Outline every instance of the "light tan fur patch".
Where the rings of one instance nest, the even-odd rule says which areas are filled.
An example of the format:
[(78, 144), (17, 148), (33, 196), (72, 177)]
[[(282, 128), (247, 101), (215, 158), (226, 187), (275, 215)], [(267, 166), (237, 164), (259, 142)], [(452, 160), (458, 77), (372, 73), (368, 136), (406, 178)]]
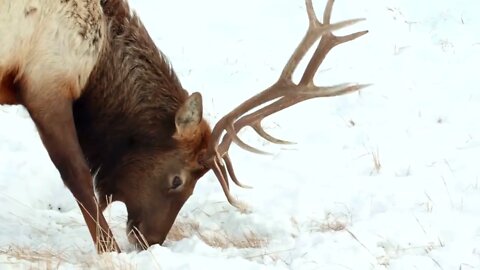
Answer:
[[(99, 0), (0, 0), (0, 81), (6, 81), (8, 76), (12, 78), (26, 80), (32, 88), (27, 90), (36, 95), (66, 95), (74, 99), (79, 97), (98, 58), (103, 46), (106, 26)], [(6, 89), (15, 82), (4, 82), (0, 90), (8, 93), (0, 93), (1, 97), (12, 96), (12, 89)], [(59, 89), (59, 85), (67, 84), (75, 86), (68, 89)], [(12, 77), (11, 70), (17, 69), (17, 74)], [(45, 91), (57, 91), (54, 93), (45, 93)], [(4, 102), (0, 99), (0, 104)]]

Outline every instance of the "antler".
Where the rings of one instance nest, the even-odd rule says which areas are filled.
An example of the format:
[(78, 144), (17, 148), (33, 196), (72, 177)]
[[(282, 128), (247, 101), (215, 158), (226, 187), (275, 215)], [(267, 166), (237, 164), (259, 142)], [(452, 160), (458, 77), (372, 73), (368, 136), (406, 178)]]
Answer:
[[(311, 0), (306, 0), (306, 6), (309, 22), (308, 31), (285, 66), (278, 80), (271, 86), (241, 104), (218, 121), (212, 130), (212, 134), (204, 163), (213, 170), (220, 183), (229, 203), (239, 208), (238, 203), (230, 193), (228, 179), (228, 175), (236, 185), (243, 187), (247, 187), (239, 182), (235, 174), (231, 160), (227, 152), (232, 142), (244, 149), (251, 152), (262, 154), (267, 154), (245, 143), (237, 136), (237, 132), (245, 126), (250, 126), (256, 131), (258, 135), (275, 144), (287, 144), (291, 143), (276, 138), (267, 133), (261, 126), (261, 122), (265, 117), (298, 103), (312, 98), (337, 96), (360, 90), (369, 85), (353, 84), (343, 84), (325, 87), (315, 86), (313, 79), (320, 65), (333, 47), (353, 40), (369, 32), (363, 31), (344, 36), (335, 36), (331, 32), (364, 20), (360, 19), (347, 20), (337, 23), (330, 23), (331, 14), (334, 0), (328, 0), (323, 15), (323, 23), (320, 23), (314, 11)], [(295, 84), (292, 79), (292, 75), (307, 52), (320, 38), (318, 45), (299, 82)], [(252, 112), (250, 111), (271, 101), (271, 103)]]

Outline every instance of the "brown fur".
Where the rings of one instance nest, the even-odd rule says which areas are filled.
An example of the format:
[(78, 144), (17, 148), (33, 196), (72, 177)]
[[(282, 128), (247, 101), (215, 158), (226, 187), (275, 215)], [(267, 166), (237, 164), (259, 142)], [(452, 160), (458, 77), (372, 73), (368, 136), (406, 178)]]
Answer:
[(17, 92), (15, 88), (15, 83), (18, 72), (18, 68), (12, 68), (12, 69), (4, 73), (2, 73), (0, 70), (0, 74), (3, 74), (0, 78), (0, 104), (7, 104), (11, 105), (18, 104)]

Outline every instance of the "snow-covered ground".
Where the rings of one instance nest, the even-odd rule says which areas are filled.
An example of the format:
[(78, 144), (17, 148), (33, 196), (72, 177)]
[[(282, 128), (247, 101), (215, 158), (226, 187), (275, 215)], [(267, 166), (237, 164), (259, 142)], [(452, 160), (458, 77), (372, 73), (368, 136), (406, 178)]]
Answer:
[[(336, 0), (333, 21), (362, 17), (368, 20), (340, 32), (369, 29), (368, 35), (333, 50), (316, 77), (317, 84), (326, 85), (347, 82), (373, 83), (371, 87), (351, 95), (305, 102), (268, 119), (265, 124), (271, 133), (299, 144), (282, 148), (266, 143), (247, 129), (240, 134), (246, 141), (273, 152), (271, 156), (254, 155), (234, 147), (230, 150), (239, 178), (255, 188), (248, 190), (234, 188), (233, 193), (250, 207), (250, 213), (241, 213), (228, 204), (214, 175), (210, 172), (198, 183), (194, 194), (181, 211), (166, 243), (141, 252), (134, 251), (125, 235), (126, 210), (122, 203), (114, 203), (105, 213), (125, 254), (96, 255), (79, 209), (51, 163), (28, 116), (21, 107), (0, 105), (0, 269), (68, 269), (72, 268), (173, 269), (480, 269), (480, 170), (477, 163), (480, 153), (480, 86), (478, 74), (480, 59), (480, 2), (476, 0), (438, 0), (434, 1), (398, 0)], [(167, 54), (186, 88), (203, 94), (207, 117), (212, 123), (240, 102), (273, 82), (306, 29), (307, 23), (303, 0), (244, 0), (240, 1), (206, 0), (149, 1), (131, 0), (160, 49)], [(326, 0), (314, 0), (320, 14)]]

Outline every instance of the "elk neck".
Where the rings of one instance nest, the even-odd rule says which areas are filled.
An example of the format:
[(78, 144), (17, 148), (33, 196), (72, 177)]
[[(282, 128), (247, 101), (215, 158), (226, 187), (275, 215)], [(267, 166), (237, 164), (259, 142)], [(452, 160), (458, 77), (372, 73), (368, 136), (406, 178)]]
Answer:
[(114, 168), (123, 155), (132, 150), (132, 144), (139, 145), (144, 148), (153, 148), (168, 151), (176, 146), (172, 136), (175, 131), (175, 113), (189, 95), (182, 87), (171, 66), (164, 55), (158, 50), (137, 15), (131, 12), (125, 0), (109, 0), (102, 3), (107, 24), (104, 48), (90, 76), (82, 95), (74, 104), (74, 116), (79, 141), (92, 172), (97, 174), (97, 187), (103, 193), (113, 189), (116, 183), (101, 183), (102, 179), (109, 179), (108, 175)]

